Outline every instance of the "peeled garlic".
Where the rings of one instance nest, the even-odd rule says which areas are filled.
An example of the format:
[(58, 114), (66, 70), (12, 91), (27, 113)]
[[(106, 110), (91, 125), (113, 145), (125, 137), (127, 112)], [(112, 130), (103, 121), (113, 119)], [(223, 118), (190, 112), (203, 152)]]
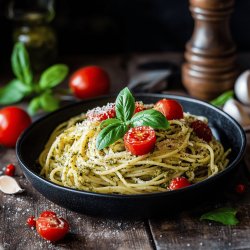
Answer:
[(2, 175), (4, 176), (0, 176), (0, 190), (6, 194), (13, 194), (20, 193), (24, 191), (25, 190), (21, 188), (14, 178), (11, 177), (6, 175)]
[(244, 72), (237, 78), (234, 89), (235, 90), (235, 94), (240, 102), (241, 102), (247, 105), (250, 105), (250, 70), (248, 70)]

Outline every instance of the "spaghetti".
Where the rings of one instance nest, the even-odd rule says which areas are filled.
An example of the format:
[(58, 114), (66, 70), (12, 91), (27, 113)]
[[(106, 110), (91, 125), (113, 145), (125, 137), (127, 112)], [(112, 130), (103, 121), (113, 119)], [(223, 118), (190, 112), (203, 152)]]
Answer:
[(132, 194), (136, 194), (167, 191), (167, 188), (171, 180), (176, 177), (184, 176), (192, 183), (199, 182), (212, 176), (223, 170), (227, 166), (229, 161), (227, 157), (231, 149), (225, 151), (221, 143), (214, 138), (208, 143), (197, 137), (190, 126), (190, 123), (198, 118), (189, 114), (185, 113), (183, 119), (169, 121), (170, 125), (169, 129), (165, 130), (156, 130), (157, 141), (153, 152), (140, 156), (135, 156), (125, 150), (123, 139), (120, 139), (102, 150), (97, 150), (96, 145), (96, 140), (97, 136), (100, 131), (100, 122), (87, 120), (85, 113), (59, 125), (51, 135), (44, 149), (39, 158), (39, 164), (42, 166), (41, 175), (53, 182), (60, 185), (76, 189), (101, 193)]

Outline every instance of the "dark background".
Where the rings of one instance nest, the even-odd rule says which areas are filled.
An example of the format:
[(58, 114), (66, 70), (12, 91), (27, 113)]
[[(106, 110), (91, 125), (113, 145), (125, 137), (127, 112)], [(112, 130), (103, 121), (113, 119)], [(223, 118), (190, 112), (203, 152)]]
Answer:
[[(59, 55), (103, 54), (158, 51), (183, 51), (187, 40), (191, 37), (193, 28), (193, 21), (188, 8), (188, 0), (95, 0), (87, 1), (65, 0), (56, 0), (55, 5), (56, 15), (51, 24), (56, 31), (58, 40)], [(250, 51), (250, 0), (237, 0), (235, 4), (235, 9), (231, 19), (231, 25), (232, 35), (237, 45), (239, 51)], [(1, 33), (0, 50), (0, 66), (9, 61), (12, 45), (13, 45), (11, 35), (13, 23), (6, 18), (6, 8), (9, 1), (5, 0), (0, 0), (0, 29)], [(24, 1), (26, 0), (16, 0), (16, 2)]]

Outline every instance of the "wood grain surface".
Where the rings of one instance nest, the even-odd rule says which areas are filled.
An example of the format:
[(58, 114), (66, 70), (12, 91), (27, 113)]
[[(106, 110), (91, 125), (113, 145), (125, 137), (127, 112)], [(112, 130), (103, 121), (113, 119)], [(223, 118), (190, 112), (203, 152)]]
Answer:
[[(243, 169), (240, 181), (247, 184), (247, 192), (243, 195), (239, 195), (235, 194), (234, 190), (230, 190), (221, 197), (216, 197), (213, 201), (209, 201), (199, 206), (192, 210), (186, 211), (176, 215), (167, 215), (159, 219), (137, 220), (112, 219), (93, 217), (86, 215), (78, 214), (60, 207), (47, 200), (35, 190), (23, 175), (17, 163), (14, 149), (8, 149), (0, 147), (0, 173), (3, 174), (4, 169), (7, 164), (11, 163), (15, 164), (17, 168), (15, 178), (26, 191), (16, 195), (7, 195), (0, 192), (0, 250), (4, 249), (8, 250), (21, 249), (19, 250), (34, 249), (109, 249), (169, 249), (173, 250), (186, 249), (250, 249), (250, 206), (249, 175), (246, 169)], [(73, 68), (77, 65), (85, 65), (91, 63), (100, 64), (109, 71), (112, 81), (112, 91), (117, 91), (128, 81), (132, 71), (131, 65), (136, 65), (137, 62), (152, 58), (155, 60), (171, 60), (171, 55), (167, 54), (159, 55), (134, 55), (127, 58), (118, 56), (103, 58), (87, 58), (69, 59), (68, 62)], [(50, 243), (40, 238), (35, 231), (30, 229), (26, 224), (27, 218), (31, 215), (38, 216), (42, 211), (51, 209), (68, 220), (70, 225), (70, 233), (62, 240), (56, 243)], [(224, 206), (235, 207), (238, 211), (238, 216), (240, 223), (236, 226), (224, 226), (219, 223), (199, 220), (201, 214), (214, 208)], [(246, 156), (246, 165), (250, 165), (249, 153), (250, 149), (248, 145)], [(174, 55), (172, 58), (175, 63), (180, 63), (182, 57)]]

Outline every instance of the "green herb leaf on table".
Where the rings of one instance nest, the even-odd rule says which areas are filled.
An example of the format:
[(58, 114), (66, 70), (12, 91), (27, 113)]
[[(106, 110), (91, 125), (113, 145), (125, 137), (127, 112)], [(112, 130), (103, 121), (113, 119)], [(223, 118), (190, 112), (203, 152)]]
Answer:
[(101, 150), (113, 143), (125, 135), (125, 134), (128, 130), (129, 129), (127, 125), (123, 123), (115, 123), (109, 125), (103, 129), (101, 131), (98, 135), (97, 137), (96, 144), (98, 150)]
[(11, 59), (12, 64), (12, 68), (13, 72), (17, 78), (18, 79), (23, 83), (27, 85), (31, 85), (32, 84), (33, 76), (30, 66), (30, 62), (28, 53), (23, 43), (19, 42), (15, 44), (12, 54)]
[(116, 115), (118, 119), (122, 121), (126, 121), (130, 120), (134, 113), (135, 109), (135, 100), (129, 89), (126, 87), (120, 92), (116, 99), (115, 105)]
[(213, 105), (218, 107), (222, 107), (229, 99), (233, 98), (234, 94), (233, 90), (228, 90), (230, 91), (227, 91), (222, 94), (210, 102)]
[(239, 222), (237, 218), (236, 219), (237, 210), (233, 209), (235, 208), (230, 208), (226, 207), (224, 208), (220, 208), (216, 209), (204, 214), (200, 217), (200, 220), (210, 220), (214, 221), (219, 222), (225, 225), (237, 225)]
[(7, 105), (18, 102), (19, 101), (25, 97), (26, 95), (30, 94), (32, 90), (31, 86), (24, 85), (20, 80), (16, 79), (14, 79), (4, 87), (0, 89), (0, 105)]
[(153, 109), (148, 109), (150, 110), (147, 110), (139, 112), (132, 117), (131, 121), (131, 125), (132, 127), (143, 126), (149, 126), (155, 129), (166, 129), (169, 127), (169, 123), (164, 115), (160, 112)]
[(45, 70), (42, 74), (39, 83), (39, 85), (42, 90), (49, 89), (54, 87), (64, 80), (67, 75), (69, 70), (67, 66), (63, 64), (58, 64), (54, 65)]

